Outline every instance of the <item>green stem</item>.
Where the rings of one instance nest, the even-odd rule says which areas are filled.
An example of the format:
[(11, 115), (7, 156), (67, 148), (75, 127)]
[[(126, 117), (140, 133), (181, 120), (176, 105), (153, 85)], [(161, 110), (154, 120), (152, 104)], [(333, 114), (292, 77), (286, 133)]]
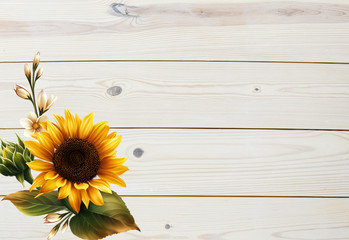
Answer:
[(36, 68), (35, 69), (33, 65), (33, 72), (31, 78), (32, 76), (32, 80), (30, 86), (31, 86), (32, 96), (32, 102), (35, 112), (36, 116), (39, 117), (40, 115), (38, 113), (36, 104), (35, 93), (35, 81), (34, 79)]

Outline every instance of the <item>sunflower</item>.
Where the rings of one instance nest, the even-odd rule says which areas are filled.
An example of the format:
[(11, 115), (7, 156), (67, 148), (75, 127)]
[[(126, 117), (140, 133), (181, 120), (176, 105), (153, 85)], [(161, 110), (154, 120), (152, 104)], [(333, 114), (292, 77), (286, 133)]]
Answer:
[(116, 131), (108, 134), (109, 130), (108, 122), (104, 121), (93, 125), (94, 112), (89, 114), (82, 120), (77, 114), (73, 116), (70, 111), (65, 109), (65, 119), (61, 116), (52, 114), (58, 123), (54, 123), (47, 120), (40, 123), (46, 131), (39, 132), (31, 136), (38, 141), (25, 141), (25, 144), (32, 154), (42, 160), (36, 160), (26, 164), (33, 170), (42, 172), (35, 179), (30, 189), (30, 191), (37, 187), (41, 186), (38, 196), (54, 190), (59, 187), (58, 198), (63, 199), (67, 197), (72, 208), (78, 213), (80, 211), (81, 201), (88, 208), (90, 201), (97, 205), (103, 205), (104, 202), (100, 191), (111, 193), (111, 189), (109, 183), (116, 184), (122, 187), (126, 187), (125, 182), (118, 176), (129, 170), (123, 163), (128, 159), (126, 158), (117, 158), (115, 149), (119, 144), (121, 140), (121, 136), (117, 136)]

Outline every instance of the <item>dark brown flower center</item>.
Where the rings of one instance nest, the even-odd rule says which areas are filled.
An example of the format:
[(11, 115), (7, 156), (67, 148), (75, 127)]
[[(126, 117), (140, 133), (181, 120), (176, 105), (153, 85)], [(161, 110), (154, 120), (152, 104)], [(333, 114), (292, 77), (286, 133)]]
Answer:
[(59, 175), (74, 183), (79, 183), (86, 182), (94, 178), (97, 174), (99, 167), (100, 162), (98, 152), (94, 146), (86, 140), (82, 139), (75, 138), (71, 138), (59, 145), (55, 152), (53, 156), (53, 163), (56, 170)]

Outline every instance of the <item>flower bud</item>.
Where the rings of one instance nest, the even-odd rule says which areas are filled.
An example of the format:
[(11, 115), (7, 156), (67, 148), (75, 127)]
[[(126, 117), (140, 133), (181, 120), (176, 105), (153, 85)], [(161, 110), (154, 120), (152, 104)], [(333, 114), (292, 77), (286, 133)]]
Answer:
[(43, 223), (54, 223), (58, 222), (61, 218), (61, 215), (56, 213), (50, 213), (44, 217), (45, 222)]
[(56, 226), (53, 228), (52, 229), (49, 233), (47, 237), (48, 240), (51, 240), (57, 233), (59, 229), (59, 225), (58, 227)]
[(24, 67), (24, 71), (26, 76), (30, 81), (31, 72), (29, 64), (25, 64)]
[(34, 58), (33, 63), (34, 68), (37, 68), (39, 64), (40, 60), (40, 52), (37, 52), (37, 53)]
[(24, 99), (28, 99), (32, 96), (31, 95), (28, 91), (27, 89), (22, 86), (18, 84), (16, 84), (14, 88), (14, 90), (17, 95), (18, 96)]
[(63, 234), (66, 230), (68, 227), (69, 223), (68, 219), (64, 224), (61, 229), (62, 233)]
[(40, 78), (43, 72), (43, 68), (41, 67), (38, 71), (36, 76), (36, 80)]
[(57, 99), (57, 97), (54, 97), (52, 94), (47, 100), (47, 96), (44, 90), (41, 90), (38, 95), (38, 104), (39, 110), (44, 111), (48, 110), (54, 104)]

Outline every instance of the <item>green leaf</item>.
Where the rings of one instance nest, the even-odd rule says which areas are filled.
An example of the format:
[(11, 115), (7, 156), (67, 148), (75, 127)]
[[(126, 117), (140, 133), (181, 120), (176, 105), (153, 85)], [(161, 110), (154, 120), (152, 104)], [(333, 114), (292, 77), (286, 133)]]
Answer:
[(5, 176), (9, 176), (13, 175), (7, 168), (5, 165), (1, 164), (0, 165), (0, 173)]
[(24, 149), (25, 148), (23, 148), (18, 144), (15, 145), (15, 150), (18, 152), (23, 153)]
[(3, 198), (3, 200), (10, 200), (16, 207), (19, 210), (24, 214), (31, 216), (37, 216), (55, 212), (65, 210), (67, 210), (63, 203), (63, 201), (58, 199), (58, 192), (54, 191), (47, 193), (35, 198), (39, 192), (38, 190), (34, 190), (31, 192), (27, 191), (20, 191), (10, 194)]
[(13, 175), (18, 173), (19, 172), (14, 163), (10, 160), (6, 158), (4, 158), (3, 161), (3, 163), (12, 174)]
[(7, 145), (2, 139), (1, 141), (1, 148), (6, 148), (7, 146)]
[(17, 168), (21, 170), (22, 171), (27, 168), (26, 162), (25, 161), (23, 155), (18, 152), (15, 152), (13, 157), (13, 161)]
[(22, 187), (25, 187), (24, 182), (24, 172), (22, 172), (16, 175), (16, 179), (24, 186)]
[(19, 137), (17, 133), (16, 134), (18, 141), (19, 144), (24, 150), (25, 146), (23, 140)]
[(114, 191), (112, 194), (102, 193), (104, 201), (104, 206), (96, 206), (92, 202), (87, 210), (82, 203), (81, 211), (71, 219), (70, 224), (71, 231), (77, 236), (84, 239), (94, 240), (95, 239), (100, 239), (110, 235), (119, 233), (124, 232), (130, 230), (136, 230), (140, 231), (128, 209), (122, 199)]

